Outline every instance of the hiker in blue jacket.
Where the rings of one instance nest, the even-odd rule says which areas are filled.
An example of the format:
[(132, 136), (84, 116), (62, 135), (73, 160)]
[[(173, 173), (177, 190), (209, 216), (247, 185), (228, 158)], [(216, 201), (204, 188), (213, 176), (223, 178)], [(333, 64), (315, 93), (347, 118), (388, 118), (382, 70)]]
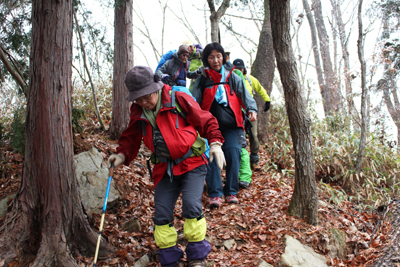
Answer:
[[(182, 43), (182, 45), (187, 45), (188, 47), (189, 53), (190, 55), (188, 59), (191, 62), (189, 71), (194, 71), (198, 69), (199, 67), (203, 65), (201, 60), (203, 48), (200, 44), (193, 44), (192, 40), (187, 40)], [(177, 52), (179, 50), (175, 49), (174, 50), (170, 50), (162, 56), (155, 70), (155, 72), (167, 61), (172, 58), (173, 54)]]
[(163, 83), (172, 86), (176, 85), (186, 87), (186, 73), (189, 67), (190, 63), (187, 59), (191, 56), (187, 45), (181, 45), (178, 50), (178, 52), (174, 53), (171, 59), (167, 60), (164, 65), (161, 66), (156, 72), (161, 78)]

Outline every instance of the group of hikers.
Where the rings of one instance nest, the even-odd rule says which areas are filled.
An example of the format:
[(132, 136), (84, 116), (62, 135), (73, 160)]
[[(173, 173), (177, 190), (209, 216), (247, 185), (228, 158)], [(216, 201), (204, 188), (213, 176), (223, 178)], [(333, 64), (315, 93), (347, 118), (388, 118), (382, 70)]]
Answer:
[[(135, 66), (125, 75), (125, 82), (128, 92), (127, 100), (132, 101), (129, 124), (118, 140), (117, 153), (109, 156), (109, 163), (117, 167), (122, 164), (127, 165), (136, 158), (142, 141), (153, 152), (149, 160), (154, 164), (153, 170), (149, 169), (154, 185), (154, 201), (155, 211), (153, 219), (155, 226), (154, 236), (156, 244), (159, 248), (158, 255), (162, 267), (179, 266), (184, 253), (177, 245), (177, 233), (173, 224), (175, 203), (182, 192), (182, 215), (185, 219), (183, 230), (188, 243), (185, 251), (190, 267), (206, 266), (206, 259), (212, 247), (205, 239), (207, 227), (201, 201), (204, 187), (206, 183), (210, 209), (221, 207), (223, 196), (227, 204), (237, 204), (239, 188), (248, 188), (251, 182), (252, 169), (256, 171), (260, 170), (259, 161), (259, 142), (257, 136), (257, 106), (252, 93), (257, 92), (265, 102), (264, 112), (269, 110), (270, 99), (267, 93), (256, 78), (247, 74), (246, 68), (242, 59), (236, 59), (230, 63), (228, 54), (218, 42), (210, 43), (202, 49), (201, 45), (195, 45), (188, 39), (177, 49), (164, 54), (155, 72), (147, 66)], [(246, 144), (245, 128), (248, 129), (250, 144), (250, 156), (245, 148)], [(225, 166), (226, 176), (224, 185), (221, 178), (221, 171)], [(187, 88), (187, 78), (192, 80)]]

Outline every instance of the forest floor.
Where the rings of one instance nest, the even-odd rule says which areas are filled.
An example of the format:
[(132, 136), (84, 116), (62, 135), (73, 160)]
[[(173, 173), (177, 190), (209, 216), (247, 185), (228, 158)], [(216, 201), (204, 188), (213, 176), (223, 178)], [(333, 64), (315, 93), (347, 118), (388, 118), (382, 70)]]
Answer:
[[(288, 207), (293, 192), (294, 178), (290, 175), (284, 175), (279, 171), (268, 167), (270, 160), (264, 151), (266, 146), (261, 146), (260, 154), (262, 170), (253, 173), (251, 186), (247, 189), (241, 189), (238, 194), (239, 203), (229, 205), (225, 203), (218, 209), (208, 209), (208, 198), (205, 192), (202, 197), (205, 216), (208, 224), (207, 237), (213, 248), (208, 257), (208, 266), (258, 266), (261, 259), (274, 266), (281, 266), (280, 259), (285, 250), (284, 236), (289, 235), (297, 239), (302, 243), (311, 246), (316, 252), (325, 256), (329, 266), (368, 266), (383, 254), (385, 248), (389, 247), (393, 228), (385, 212), (360, 210), (357, 204), (345, 201), (339, 204), (331, 200), (332, 196), (327, 187), (318, 183), (319, 199), (328, 205), (319, 205), (317, 226), (308, 225), (305, 219), (299, 219), (288, 214)], [(117, 252), (106, 259), (99, 260), (97, 266), (130, 266), (146, 253), (150, 259), (150, 266), (160, 266), (157, 257), (157, 250), (153, 236), (154, 226), (152, 219), (154, 210), (153, 193), (153, 185), (146, 168), (146, 156), (150, 154), (149, 150), (142, 148), (134, 162), (128, 167), (121, 167), (116, 170), (113, 178), (122, 197), (118, 204), (107, 211), (103, 233), (103, 237), (115, 247)], [(0, 199), (18, 192), (22, 173), (22, 156), (8, 146), (2, 146), (3, 160), (0, 179)], [(75, 154), (94, 146), (101, 152), (106, 160), (116, 150), (117, 142), (108, 140), (108, 136), (97, 130), (87, 128), (83, 139), (77, 133), (74, 142)], [(347, 251), (342, 259), (330, 257), (328, 244), (332, 243), (330, 236), (330, 228), (340, 229), (347, 234), (346, 241)], [(184, 220), (181, 216), (181, 202), (179, 198), (175, 211), (175, 226), (178, 232), (178, 243), (184, 250), (185, 242), (182, 237)], [(124, 223), (133, 218), (137, 219), (142, 227), (140, 232), (130, 233), (122, 230)], [(81, 266), (92, 266), (93, 257), (75, 256)], [(96, 230), (100, 222), (100, 214), (89, 214), (89, 220)], [(224, 241), (234, 239), (234, 246), (228, 250), (223, 246)], [(332, 188), (342, 189), (338, 184), (330, 184)], [(1, 225), (4, 219), (0, 219)]]

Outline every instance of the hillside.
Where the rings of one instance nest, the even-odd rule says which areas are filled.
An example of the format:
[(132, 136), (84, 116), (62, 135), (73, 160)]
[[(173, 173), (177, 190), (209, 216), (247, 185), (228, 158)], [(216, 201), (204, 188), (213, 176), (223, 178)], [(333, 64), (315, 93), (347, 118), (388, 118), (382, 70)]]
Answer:
[[(387, 212), (367, 211), (359, 209), (355, 203), (343, 201), (338, 205), (326, 184), (318, 183), (320, 204), (318, 214), (319, 225), (315, 226), (308, 225), (305, 220), (293, 217), (288, 214), (288, 207), (293, 190), (294, 181), (292, 175), (270, 168), (271, 160), (265, 151), (269, 145), (264, 145), (260, 152), (262, 170), (253, 174), (253, 181), (249, 189), (241, 189), (238, 195), (239, 205), (228, 205), (224, 203), (221, 208), (211, 210), (207, 208), (207, 195), (203, 194), (204, 210), (208, 225), (207, 238), (213, 246), (208, 258), (209, 266), (258, 266), (261, 259), (275, 266), (280, 266), (280, 255), (285, 252), (284, 236), (289, 235), (314, 248), (317, 253), (325, 255), (329, 266), (368, 266), (382, 254), (384, 248), (390, 245), (390, 234), (392, 230)], [(122, 167), (117, 169), (113, 178), (123, 197), (116, 206), (107, 211), (103, 235), (117, 250), (116, 254), (98, 262), (98, 266), (130, 266), (146, 253), (152, 262), (147, 266), (159, 266), (157, 262), (157, 251), (153, 236), (154, 226), (152, 219), (153, 211), (153, 185), (144, 166), (146, 166), (146, 156), (150, 154), (146, 148), (142, 148), (135, 162), (131, 163), (130, 167)], [(1, 166), (2, 174), (0, 180), (0, 199), (18, 191), (22, 167), (22, 157), (9, 146), (4, 146), (1, 151), (5, 157)], [(108, 140), (105, 134), (86, 125), (84, 139), (77, 133), (74, 144), (76, 154), (95, 146), (103, 155), (105, 159), (115, 151), (116, 142)], [(330, 228), (340, 229), (347, 234), (346, 240), (347, 250), (342, 259), (328, 257), (333, 248), (328, 248), (332, 243)], [(138, 219), (142, 231), (131, 233), (122, 230), (124, 223), (133, 218)], [(183, 219), (181, 215), (181, 203), (179, 199), (175, 214), (175, 226), (179, 234), (183, 232)], [(91, 266), (94, 257), (87, 258), (76, 254), (76, 259), (84, 266)], [(98, 230), (100, 219), (100, 214), (91, 214), (88, 219)], [(222, 242), (234, 239), (233, 247), (226, 249)], [(184, 238), (179, 238), (179, 245), (185, 246)], [(342, 189), (336, 184), (330, 184), (330, 188)], [(17, 261), (15, 266), (22, 266)]]

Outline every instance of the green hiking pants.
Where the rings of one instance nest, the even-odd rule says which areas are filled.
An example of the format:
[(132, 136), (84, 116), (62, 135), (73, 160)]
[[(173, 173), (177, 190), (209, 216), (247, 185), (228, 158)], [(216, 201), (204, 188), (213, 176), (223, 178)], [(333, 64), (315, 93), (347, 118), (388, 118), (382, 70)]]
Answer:
[(241, 162), (239, 172), (239, 181), (244, 181), (250, 183), (251, 183), (252, 171), (250, 165), (250, 159), (248, 151), (244, 148), (242, 148), (241, 157)]

